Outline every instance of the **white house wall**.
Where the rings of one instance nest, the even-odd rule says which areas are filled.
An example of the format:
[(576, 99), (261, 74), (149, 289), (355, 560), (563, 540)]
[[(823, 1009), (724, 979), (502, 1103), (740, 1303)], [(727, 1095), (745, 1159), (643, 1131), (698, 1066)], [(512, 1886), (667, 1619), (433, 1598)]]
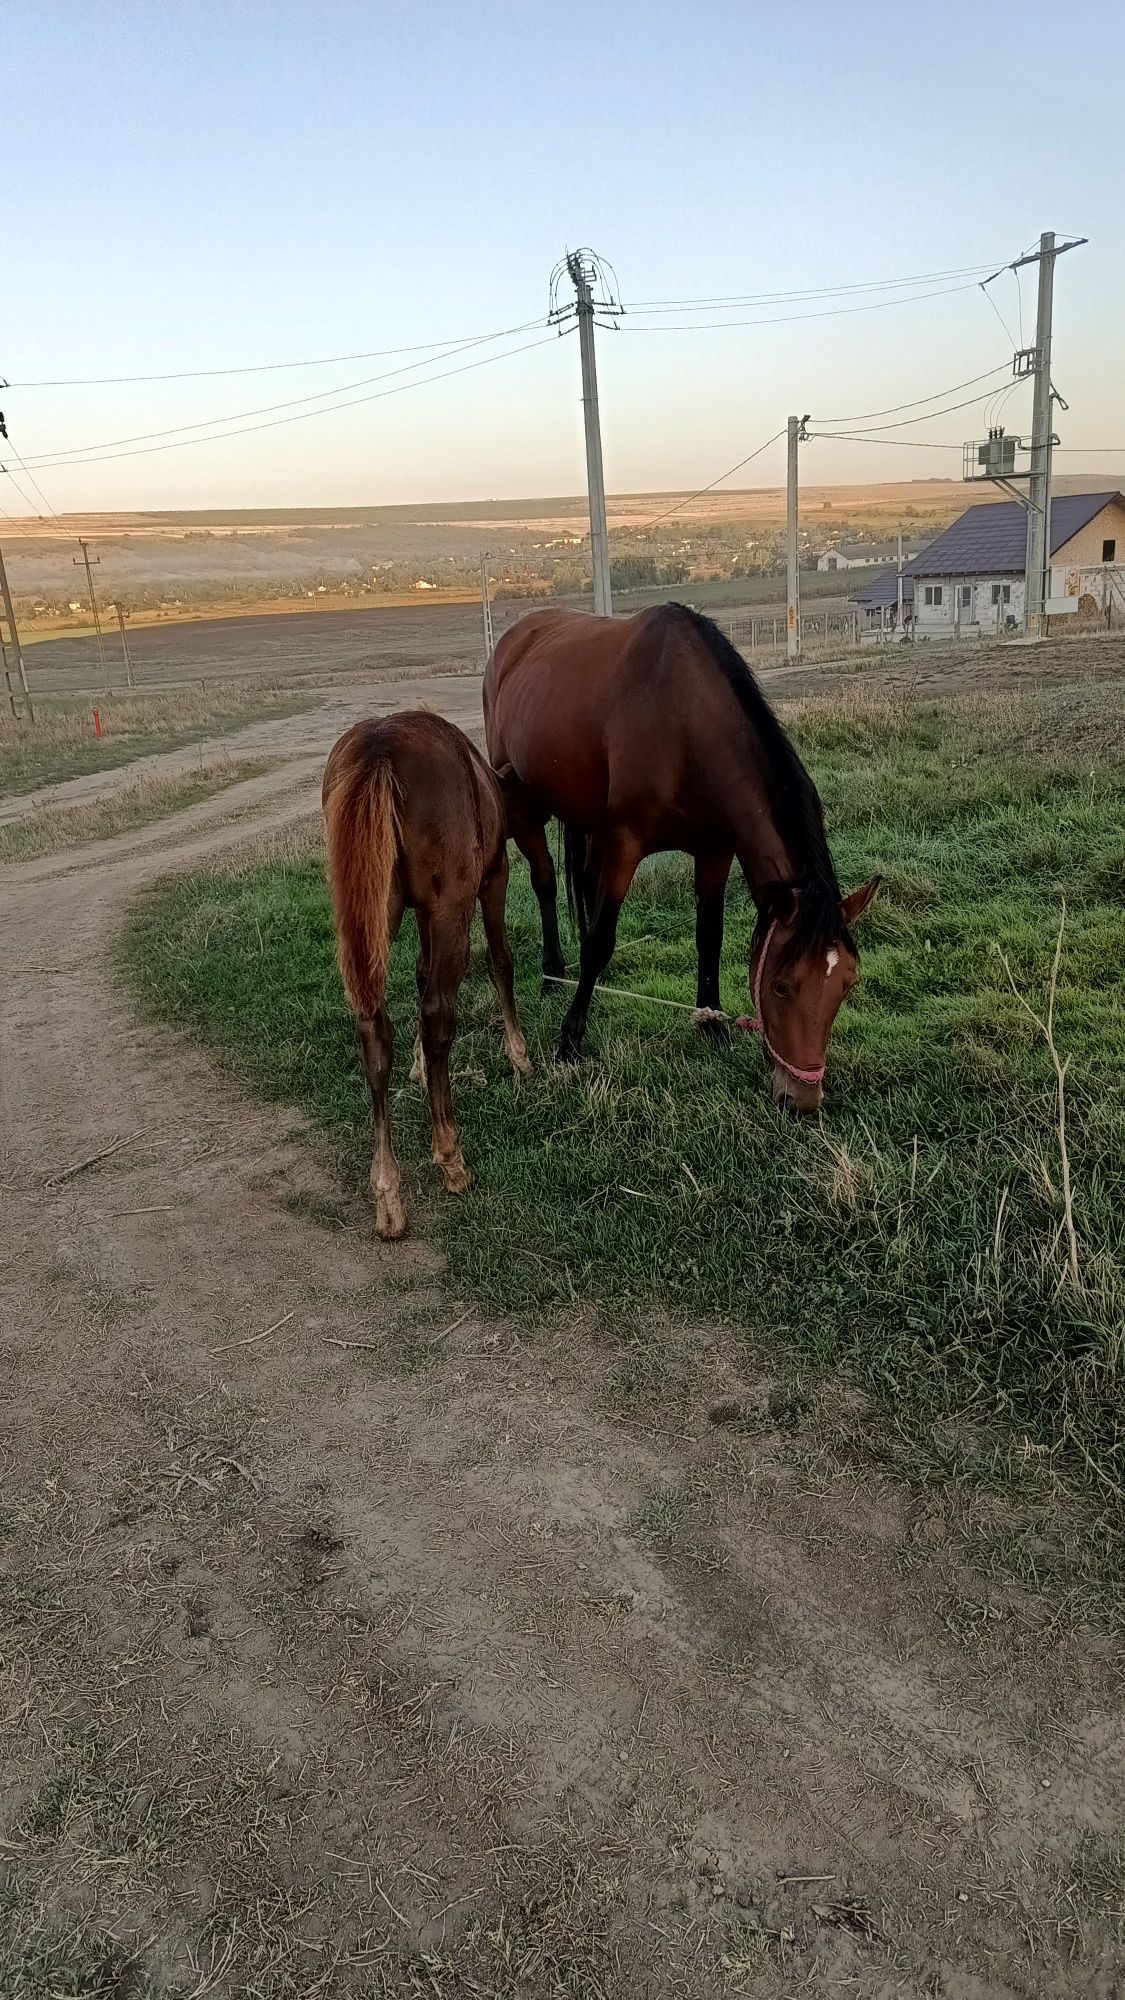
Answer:
[[(914, 627), (916, 636), (952, 636), (994, 632), (997, 628), (997, 608), (992, 602), (992, 585), (1009, 586), (1012, 601), (999, 607), (1000, 630), (1005, 630), (1008, 618), (1022, 621), (1024, 601), (1024, 578), (1015, 576), (975, 579), (963, 577), (916, 578), (914, 586)], [(971, 607), (958, 613), (958, 593), (963, 586), (969, 586), (973, 593)], [(939, 605), (927, 605), (925, 601), (927, 585), (941, 587), (943, 602)]]

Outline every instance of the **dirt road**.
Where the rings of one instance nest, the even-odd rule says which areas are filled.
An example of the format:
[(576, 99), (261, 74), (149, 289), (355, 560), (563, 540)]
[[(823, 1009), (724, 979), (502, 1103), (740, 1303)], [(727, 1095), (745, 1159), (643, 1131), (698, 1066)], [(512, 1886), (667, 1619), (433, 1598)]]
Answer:
[[(448, 1290), (425, 1242), (378, 1246), (316, 1137), (291, 1113), (245, 1100), (204, 1055), (137, 1021), (106, 960), (128, 901), (158, 875), (283, 831), (315, 802), (321, 749), (348, 706), (274, 725), (302, 755), (158, 827), (2, 872), (0, 1387), (0, 1724), (0, 1994), (519, 1996), (900, 1995), (985, 2000), (1121, 1991), (1125, 1772), (1119, 1651), (1059, 1594), (1005, 1582), (1001, 1551), (1021, 1527), (990, 1497), (915, 1488), (885, 1467), (894, 1440), (860, 1398), (837, 1386), (810, 1397), (731, 1331), (654, 1328), (667, 1383), (659, 1402), (628, 1381), (632, 1358), (594, 1335), (581, 1313), (550, 1336), (484, 1320)], [(709, 1420), (735, 1398), (736, 1424)]]

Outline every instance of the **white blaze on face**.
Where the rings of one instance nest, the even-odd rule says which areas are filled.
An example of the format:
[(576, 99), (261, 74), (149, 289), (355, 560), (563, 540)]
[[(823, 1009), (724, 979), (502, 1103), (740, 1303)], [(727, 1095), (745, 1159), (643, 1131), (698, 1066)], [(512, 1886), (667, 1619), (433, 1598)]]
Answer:
[(832, 974), (839, 962), (839, 951), (835, 948), (830, 948), (827, 953), (826, 958), (826, 980), (830, 978)]

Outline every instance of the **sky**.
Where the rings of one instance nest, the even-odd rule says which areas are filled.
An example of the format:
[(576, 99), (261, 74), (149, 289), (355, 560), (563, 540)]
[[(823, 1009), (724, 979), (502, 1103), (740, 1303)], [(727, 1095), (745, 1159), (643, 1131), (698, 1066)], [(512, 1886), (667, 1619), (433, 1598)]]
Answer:
[[(952, 4), (935, 13), (880, 5), (764, 7), (755, 0), (478, 2), (132, 0), (0, 0), (0, 162), (6, 279), (0, 311), (0, 395), (12, 445), (1, 445), (0, 508), (27, 514), (13, 472), (38, 510), (328, 505), (575, 493), (585, 484), (578, 343), (545, 327), (550, 273), (568, 247), (589, 244), (612, 263), (627, 313), (597, 336), (606, 479), (611, 493), (707, 485), (802, 413), (849, 420), (934, 395), (936, 411), (1004, 386), (1013, 346), (1033, 339), (1035, 272), (1003, 272), (985, 295), (977, 281), (1033, 245), (1044, 228), (1090, 238), (1056, 266), (1054, 380), (1071, 407), (1058, 417), (1061, 471), (1125, 470), (1125, 213), (1124, 16), (1118, 4)], [(960, 475), (960, 447), (991, 413), (982, 401), (876, 442), (816, 439), (803, 451), (802, 480), (829, 483)], [(733, 486), (778, 484), (785, 474), (782, 440), (733, 477)], [(238, 368), (251, 372), (110, 385), (31, 387), (30, 383)], [(263, 372), (262, 364), (421, 346), (428, 351)], [(821, 293), (732, 309), (660, 303)], [(1030, 394), (1020, 387), (1003, 412), (1010, 430), (1028, 426)], [(214, 422), (238, 418), (244, 434), (213, 439)], [(913, 286), (887, 282), (947, 271), (966, 274)], [(457, 342), (521, 328), (472, 349)], [(994, 367), (994, 378), (942, 396)]]

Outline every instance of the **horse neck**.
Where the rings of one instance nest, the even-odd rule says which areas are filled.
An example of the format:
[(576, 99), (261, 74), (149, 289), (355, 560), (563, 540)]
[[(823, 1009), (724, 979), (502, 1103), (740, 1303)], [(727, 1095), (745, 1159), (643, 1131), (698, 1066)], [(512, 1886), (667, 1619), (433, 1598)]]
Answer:
[(761, 743), (748, 718), (738, 717), (742, 725), (728, 740), (725, 755), (711, 767), (715, 799), (728, 829), (730, 840), (752, 896), (759, 902), (761, 889), (767, 884), (794, 879), (798, 871), (794, 857), (778, 823), (773, 788)]

